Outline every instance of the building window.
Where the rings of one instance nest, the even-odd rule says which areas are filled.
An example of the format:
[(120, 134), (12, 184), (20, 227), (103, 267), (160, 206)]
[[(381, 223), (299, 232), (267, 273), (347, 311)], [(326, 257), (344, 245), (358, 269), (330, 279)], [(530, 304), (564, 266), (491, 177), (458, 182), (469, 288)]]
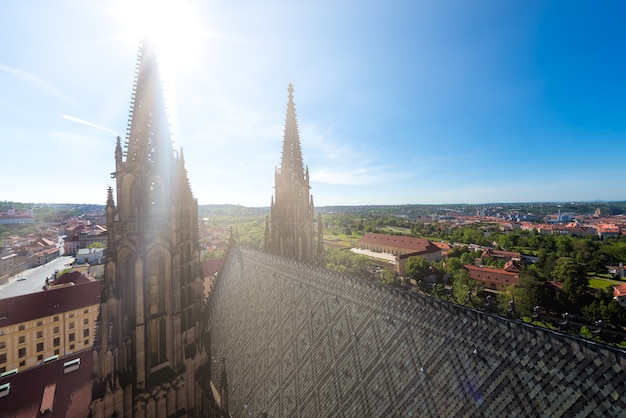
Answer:
[(4, 341), (0, 341), (0, 349), (4, 349), (6, 346), (6, 342)]
[(18, 328), (19, 331), (21, 331), (25, 330), (25, 325), (19, 325)]
[(74, 344), (71, 344), (69, 347), (70, 350), (74, 350), (75, 346)]
[(53, 330), (53, 331), (55, 334), (59, 333), (60, 329), (58, 326), (55, 326)]
[(59, 321), (59, 316), (54, 316), (53, 320), (56, 322)]
[(69, 340), (70, 342), (74, 342), (75, 340), (75, 333), (70, 333), (69, 336)]
[(156, 315), (165, 312), (165, 262), (163, 258), (159, 257), (156, 263), (152, 263), (150, 267), (150, 274), (149, 278), (150, 288), (150, 315)]
[(69, 325), (69, 329), (74, 329), (75, 325), (74, 322), (70, 322)]
[(0, 363), (6, 363), (7, 361), (7, 354), (5, 353), (1, 353), (0, 356)]
[(53, 346), (56, 347), (60, 346), (60, 339), (61, 338), (58, 337), (54, 338), (53, 342)]
[(18, 353), (18, 357), (21, 358), (25, 357), (26, 355), (26, 348), (19, 348)]
[(72, 317), (74, 317), (74, 312), (70, 312), (69, 315), (70, 319)]
[(19, 362), (19, 367), (24, 367), (25, 365), (25, 360), (23, 360)]
[(43, 331), (37, 331), (37, 335), (36, 333), (37, 338), (43, 338)]
[(90, 324), (89, 323), (89, 319), (87, 318), (86, 318), (83, 320), (83, 324), (86, 325)]
[(90, 311), (89, 310), (88, 308), (86, 309), (84, 309), (83, 313), (86, 314)]
[(44, 346), (43, 342), (38, 342), (40, 343), (37, 343), (36, 347), (36, 351), (38, 352), (42, 352), (44, 350)]
[(151, 364), (154, 366), (163, 363), (166, 359), (166, 323), (165, 318), (161, 318), (158, 320), (152, 320), (151, 323), (150, 341), (151, 355)]
[(43, 355), (41, 354), (37, 356), (37, 360), (39, 361), (43, 360)]
[(55, 349), (54, 352), (55, 355), (59, 355), (60, 352), (59, 349)]
[(84, 344), (85, 346), (89, 345), (89, 340), (84, 340)]
[(25, 336), (19, 336), (18, 341), (19, 344), (21, 344), (25, 343)]
[(90, 333), (90, 332), (89, 328), (87, 328), (83, 330), (83, 337), (88, 337)]

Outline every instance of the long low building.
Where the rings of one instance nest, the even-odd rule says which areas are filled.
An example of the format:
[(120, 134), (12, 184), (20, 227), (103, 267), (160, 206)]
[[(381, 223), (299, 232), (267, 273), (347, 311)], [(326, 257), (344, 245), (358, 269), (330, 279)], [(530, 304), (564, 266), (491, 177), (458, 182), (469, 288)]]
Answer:
[(442, 249), (425, 238), (410, 237), (406, 236), (374, 233), (366, 233), (358, 242), (360, 248), (376, 252), (395, 254), (396, 261), (395, 266), (396, 272), (401, 275), (405, 275), (405, 267), (409, 257), (414, 256), (418, 256), (423, 258), (430, 262), (437, 261), (442, 258)]

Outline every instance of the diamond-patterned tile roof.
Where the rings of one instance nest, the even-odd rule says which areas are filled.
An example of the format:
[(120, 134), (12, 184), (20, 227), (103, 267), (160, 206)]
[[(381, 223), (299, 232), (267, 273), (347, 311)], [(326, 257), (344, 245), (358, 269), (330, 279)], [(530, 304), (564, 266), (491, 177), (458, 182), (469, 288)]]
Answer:
[[(229, 384), (229, 409), (233, 416), (303, 417), (546, 416), (626, 416), (626, 352), (450, 303), (388, 287), (254, 250), (232, 246), (210, 299), (211, 354), (215, 361), (225, 357)], [(219, 381), (220, 367), (213, 367), (213, 381)]]

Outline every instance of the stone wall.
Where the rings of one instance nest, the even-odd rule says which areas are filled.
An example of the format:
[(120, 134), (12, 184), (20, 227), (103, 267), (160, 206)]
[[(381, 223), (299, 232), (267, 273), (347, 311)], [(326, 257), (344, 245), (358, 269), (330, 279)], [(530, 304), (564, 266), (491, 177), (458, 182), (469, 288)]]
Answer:
[[(540, 416), (624, 416), (626, 412), (626, 352), (416, 294), (410, 293), (253, 250), (232, 246), (210, 299), (211, 353), (215, 364), (225, 357), (229, 391), (229, 409), (232, 416), (305, 417)], [(220, 382), (220, 367), (213, 367), (212, 381)]]

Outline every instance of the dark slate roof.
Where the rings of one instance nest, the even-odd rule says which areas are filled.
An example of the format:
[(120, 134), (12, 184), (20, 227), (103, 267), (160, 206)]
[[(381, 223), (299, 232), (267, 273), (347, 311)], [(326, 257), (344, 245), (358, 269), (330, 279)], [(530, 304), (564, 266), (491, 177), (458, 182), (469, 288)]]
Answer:
[(221, 258), (217, 258), (213, 259), (205, 260), (202, 261), (202, 265), (203, 277), (207, 277), (214, 276), (220, 269), (221, 263), (222, 265), (223, 259)]
[[(626, 416), (626, 352), (424, 296), (382, 286), (269, 254), (233, 246), (226, 259), (209, 302), (211, 331), (211, 355), (215, 362), (225, 357), (229, 386), (229, 410), (233, 416), (258, 416), (265, 411), (268, 417), (497, 416)], [(220, 382), (220, 368), (212, 368), (212, 381)]]
[(59, 314), (65, 312), (100, 303), (100, 296), (101, 282), (95, 281), (88, 281), (90, 282), (75, 285), (69, 284), (60, 285), (59, 287), (51, 287), (47, 290), (24, 295), (0, 299), (0, 328), (11, 325)]
[[(83, 418), (89, 416), (89, 407), (91, 399), (91, 390), (92, 354), (91, 350), (86, 350), (39, 366), (11, 376), (0, 378), (0, 385), (10, 383), (9, 395), (0, 399), (0, 418), (11, 417), (27, 418), (46, 417), (52, 418), (56, 417)], [(44, 414), (40, 414), (40, 409), (46, 387), (50, 387), (56, 384), (52, 401), (52, 411)], [(78, 369), (64, 374), (64, 363), (80, 357), (80, 365)]]

